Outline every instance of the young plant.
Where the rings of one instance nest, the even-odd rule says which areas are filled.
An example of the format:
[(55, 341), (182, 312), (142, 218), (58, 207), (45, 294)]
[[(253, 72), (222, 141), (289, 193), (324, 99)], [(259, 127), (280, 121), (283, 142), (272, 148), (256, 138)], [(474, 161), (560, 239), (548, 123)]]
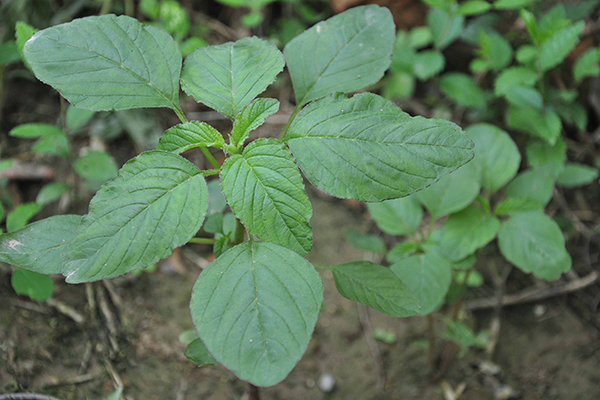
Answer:
[[(235, 226), (219, 237), (222, 254), (200, 274), (192, 293), (191, 312), (200, 339), (192, 342), (190, 351), (202, 365), (209, 356), (252, 384), (260, 386), (274, 385), (286, 377), (305, 351), (322, 305), (323, 286), (318, 273), (303, 257), (312, 248), (311, 207), (298, 166), (314, 186), (334, 196), (374, 202), (406, 196), (429, 185), (473, 158), (473, 143), (461, 129), (449, 121), (408, 116), (388, 100), (368, 92), (349, 97), (342, 92), (354, 92), (377, 82), (390, 65), (394, 41), (394, 25), (389, 10), (374, 5), (352, 9), (314, 26), (287, 44), (282, 55), (275, 47), (256, 37), (199, 49), (186, 58), (183, 68), (180, 47), (166, 32), (124, 16), (109, 15), (85, 18), (37, 32), (24, 46), (24, 55), (38, 78), (58, 90), (75, 107), (95, 111), (150, 107), (170, 107), (183, 122), (165, 131), (156, 150), (145, 152), (124, 164), (115, 179), (103, 185), (91, 201), (88, 214), (53, 216), (0, 237), (0, 260), (28, 270), (46, 274), (62, 273), (71, 284), (115, 277), (144, 268), (168, 256), (177, 247), (195, 241), (207, 213), (209, 195), (205, 177), (219, 175), (222, 192), (235, 217)], [(346, 267), (334, 267), (346, 280), (338, 285), (343, 294), (394, 315), (415, 315), (420, 302), (390, 270), (362, 262)], [(249, 134), (279, 109), (277, 99), (257, 98), (287, 65), (296, 96), (296, 107), (278, 139), (260, 139), (246, 144)], [(206, 123), (187, 120), (179, 104), (179, 81), (185, 92), (234, 121), (227, 138)], [(178, 154), (199, 146), (215, 169), (201, 170)], [(226, 157), (221, 167), (207, 147), (223, 151)], [(386, 282), (387, 286), (372, 285), (373, 281)]]
[[(566, 250), (563, 235), (557, 223), (544, 214), (544, 208), (551, 199), (555, 180), (555, 167), (550, 163), (517, 175), (521, 159), (517, 146), (506, 132), (490, 124), (475, 124), (465, 131), (475, 144), (475, 157), (471, 162), (427, 188), (405, 198), (367, 204), (370, 214), (381, 231), (390, 235), (404, 237), (386, 255), (390, 270), (403, 281), (421, 302), (420, 315), (427, 315), (442, 307), (447, 300), (457, 301), (457, 297), (448, 294), (452, 284), (462, 288), (460, 298), (465, 287), (474, 285), (473, 277), (482, 278), (474, 268), (478, 252), (496, 239), (501, 253), (506, 260), (524, 272), (545, 280), (555, 280), (571, 269), (571, 258)], [(470, 341), (456, 338), (471, 338), (474, 345), (478, 343), (474, 334), (466, 335), (468, 328), (454, 321), (449, 323), (447, 337), (463, 346)], [(387, 253), (383, 241), (362, 247), (371, 251)], [(429, 214), (429, 223), (425, 229), (419, 229), (423, 219), (423, 206)], [(441, 229), (434, 230), (435, 221), (447, 217)], [(491, 274), (499, 274), (493, 267)], [(505, 188), (503, 197), (501, 190)]]

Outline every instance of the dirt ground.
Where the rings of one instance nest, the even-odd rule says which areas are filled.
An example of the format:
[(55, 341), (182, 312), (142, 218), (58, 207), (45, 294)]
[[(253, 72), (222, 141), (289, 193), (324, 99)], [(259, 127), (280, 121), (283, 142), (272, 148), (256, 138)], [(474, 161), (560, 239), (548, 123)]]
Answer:
[[(263, 400), (313, 399), (318, 400), (448, 399), (450, 394), (464, 385), (461, 400), (501, 399), (503, 395), (530, 400), (600, 400), (600, 357), (599, 332), (574, 311), (565, 295), (540, 303), (524, 304), (502, 310), (500, 336), (492, 364), (480, 364), (486, 358), (482, 350), (472, 350), (465, 355), (454, 357), (443, 380), (432, 382), (432, 372), (427, 361), (427, 351), (422, 344), (427, 332), (423, 318), (392, 318), (361, 307), (339, 295), (329, 272), (324, 272), (325, 305), (306, 354), (287, 379), (278, 385), (261, 391)], [(109, 303), (108, 319), (100, 306), (95, 316), (90, 316), (85, 285), (68, 285), (56, 276), (55, 298), (85, 316), (86, 322), (80, 325), (47, 304), (36, 304), (15, 294), (10, 285), (10, 275), (5, 268), (0, 275), (0, 393), (31, 392), (49, 394), (65, 400), (102, 399), (113, 390), (115, 378), (123, 381), (127, 400), (243, 399), (247, 386), (222, 366), (197, 368), (183, 357), (184, 346), (177, 336), (193, 327), (188, 308), (191, 289), (208, 249), (198, 245), (182, 251), (183, 266), (164, 265), (155, 272), (113, 280), (111, 287), (121, 301), (118, 309)], [(312, 189), (314, 249), (307, 258), (314, 264), (333, 264), (363, 259), (363, 254), (349, 246), (342, 236), (347, 227), (365, 231), (371, 226), (364, 214), (349, 207), (344, 202), (316, 195)], [(391, 345), (373, 341), (371, 329), (383, 328), (396, 334), (397, 340)], [(468, 319), (479, 329), (489, 328), (492, 312), (483, 311)], [(335, 390), (324, 394), (316, 384), (323, 373), (335, 378)], [(100, 283), (95, 283), (93, 290), (109, 294)], [(500, 367), (493, 375), (481, 365)], [(437, 344), (443, 351), (445, 344), (440, 338)]]

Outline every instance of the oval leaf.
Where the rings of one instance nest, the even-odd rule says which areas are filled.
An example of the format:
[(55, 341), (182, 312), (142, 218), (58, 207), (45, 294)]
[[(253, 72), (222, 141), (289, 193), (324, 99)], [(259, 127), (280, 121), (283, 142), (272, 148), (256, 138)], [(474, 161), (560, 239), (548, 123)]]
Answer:
[(393, 235), (406, 235), (413, 234), (419, 226), (423, 215), (423, 210), (417, 201), (412, 196), (407, 198), (395, 199), (386, 201), (379, 203), (368, 203), (367, 207), (372, 217), (375, 221), (378, 227), (384, 232)]
[(417, 199), (421, 202), (430, 213), (434, 219), (463, 209), (473, 202), (480, 192), (480, 188), (478, 170), (473, 160), (457, 170), (443, 177), (437, 182), (421, 191), (416, 194)]
[(75, 215), (57, 215), (32, 223), (21, 229), (0, 236), (0, 261), (8, 263), (21, 268), (44, 274), (54, 274), (62, 272), (64, 257), (68, 246), (74, 238), (81, 221), (81, 216)]
[(391, 13), (388, 9), (374, 5), (356, 7), (315, 25), (295, 38), (286, 45), (284, 52), (296, 96), (297, 105), (300, 106), (336, 91), (349, 92), (358, 90), (378, 82), (391, 64), (395, 35), (395, 28)]
[(475, 144), (475, 156), (472, 163), (479, 169), (480, 173), (481, 184), (485, 191), (491, 194), (497, 191), (514, 177), (519, 169), (521, 157), (518, 149), (516, 145), (509, 135), (504, 131), (490, 124), (477, 124), (470, 127), (466, 130), (466, 134), (472, 139)]
[(184, 244), (199, 230), (207, 210), (208, 202), (207, 187), (200, 170), (182, 157), (163, 151), (150, 151), (142, 154), (126, 163), (120, 171), (116, 179), (102, 186), (90, 203), (88, 214), (83, 217), (78, 233), (69, 248), (63, 273), (69, 283), (87, 282), (117, 276), (146, 267), (170, 255), (175, 248)]
[[(208, 365), (218, 365), (218, 362), (214, 358), (208, 351), (201, 339), (196, 339), (187, 345), (184, 353), (185, 357), (195, 364), (200, 367)], [(196, 335), (195, 331), (193, 335)]]
[(484, 246), (495, 238), (501, 225), (498, 219), (475, 206), (471, 206), (458, 213), (453, 214), (447, 219), (442, 230), (442, 237), (440, 243), (440, 249), (443, 255), (452, 261), (457, 262), (472, 254), (478, 249)]
[(421, 304), (420, 315), (426, 315), (434, 311), (443, 300), (450, 286), (452, 275), (452, 269), (450, 264), (443, 258), (436, 254), (436, 251), (431, 250), (424, 254), (415, 255), (398, 261), (389, 267), (398, 277), (416, 296)]
[(221, 184), (223, 193), (235, 214), (252, 233), (263, 240), (289, 248), (304, 256), (312, 248), (312, 231), (308, 223), (312, 214), (312, 209), (304, 188), (302, 178), (288, 149), (281, 143), (273, 139), (261, 139), (253, 142), (246, 147), (242, 155), (234, 155), (226, 160), (221, 171)]
[(277, 99), (261, 98), (255, 100), (247, 106), (243, 108), (241, 112), (236, 116), (231, 134), (231, 143), (233, 146), (240, 147), (249, 136), (249, 133), (263, 124), (268, 116), (276, 113), (279, 109), (279, 103)]
[(398, 317), (405, 317), (419, 314), (419, 301), (411, 291), (390, 269), (374, 263), (362, 261), (334, 266), (322, 266), (332, 272), (336, 286), (341, 295), (351, 300), (359, 302), (388, 315)]
[(298, 163), (310, 182), (325, 192), (341, 198), (351, 198), (363, 201), (378, 201), (406, 196), (433, 183), (442, 176), (456, 169), (473, 157), (473, 143), (457, 125), (444, 120), (408, 116), (391, 102), (371, 93), (360, 94), (350, 98), (338, 93), (314, 102), (305, 108), (292, 123), (286, 139)]
[(558, 225), (551, 219), (541, 212), (533, 212), (515, 216), (504, 222), (499, 232), (498, 238), (500, 249), (506, 259), (525, 272), (531, 273), (540, 278), (548, 280), (557, 280), (562, 273), (568, 272), (571, 267), (571, 259), (565, 248), (563, 235)]
[(311, 264), (292, 251), (273, 244), (262, 242), (246, 242), (227, 251), (202, 272), (194, 287), (191, 302), (191, 312), (198, 334), (214, 358), (241, 378), (258, 386), (268, 386), (276, 384), (285, 378), (300, 359), (306, 349), (320, 310), (323, 297), (323, 287), (320, 277)]
[(198, 101), (203, 103), (233, 120), (243, 108), (251, 102), (255, 97), (266, 89), (283, 69), (285, 63), (282, 55), (276, 47), (263, 40), (256, 37), (248, 37), (235, 42), (231, 42), (216, 46), (209, 46), (200, 48), (187, 57), (184, 64), (181, 80), (182, 89)]
[(163, 150), (179, 154), (190, 149), (195, 147), (208, 146), (223, 148), (225, 143), (222, 135), (215, 129), (209, 125), (201, 122), (193, 121), (177, 125), (167, 130), (161, 137), (157, 146), (157, 150)]
[(52, 297), (54, 287), (52, 279), (49, 276), (19, 268), (18, 268), (12, 273), (11, 282), (12, 286), (17, 294), (29, 296), (32, 300), (39, 301), (45, 301)]
[(55, 26), (36, 33), (24, 44), (23, 53), (38, 79), (52, 86), (76, 107), (92, 111), (102, 111), (149, 107), (164, 107), (179, 110), (179, 80), (182, 58), (178, 45), (169, 34), (153, 26), (146, 26), (135, 19), (126, 16), (104, 15), (77, 19), (72, 22)]

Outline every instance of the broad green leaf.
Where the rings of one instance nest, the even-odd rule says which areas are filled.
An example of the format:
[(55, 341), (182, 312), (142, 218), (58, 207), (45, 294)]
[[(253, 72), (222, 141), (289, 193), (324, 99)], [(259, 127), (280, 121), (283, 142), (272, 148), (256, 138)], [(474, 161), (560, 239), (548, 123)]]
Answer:
[(537, 56), (537, 50), (535, 46), (527, 44), (519, 47), (515, 55), (518, 62), (530, 68), (537, 68), (536, 64)]
[(186, 57), (198, 48), (208, 46), (208, 43), (203, 39), (199, 37), (190, 37), (179, 44), (182, 54), (184, 58)]
[(570, 21), (566, 17), (565, 9), (562, 4), (558, 4), (550, 9), (541, 16), (538, 26), (541, 34), (542, 34), (542, 42), (548, 39), (563, 28), (570, 25)]
[(449, 10), (449, 9), (452, 5), (454, 2), (454, 0), (421, 0), (425, 3), (430, 6), (434, 8), (445, 10)]
[(420, 315), (426, 315), (434, 311), (442, 302), (450, 286), (452, 275), (452, 269), (448, 261), (438, 255), (436, 251), (429, 251), (423, 254), (417, 254), (399, 261), (389, 267), (396, 275), (414, 294), (418, 298), (421, 305), (419, 312)]
[(559, 116), (552, 110), (547, 107), (545, 112), (535, 107), (522, 107), (509, 106), (506, 113), (506, 123), (508, 127), (517, 130), (522, 131), (536, 137), (543, 139), (553, 146), (560, 136), (562, 125)]
[(473, 254), (468, 256), (462, 260), (450, 263), (452, 267), (453, 270), (457, 270), (462, 271), (470, 269), (475, 265), (476, 260), (476, 256)]
[(222, 135), (215, 128), (205, 123), (196, 121), (192, 121), (177, 125), (167, 130), (161, 137), (157, 146), (157, 150), (163, 150), (179, 154), (196, 147), (209, 147), (223, 148), (225, 143)]
[(489, 62), (490, 67), (495, 71), (502, 71), (509, 65), (512, 60), (512, 48), (509, 42), (497, 33), (492, 31), (487, 33), (483, 29), (479, 33), (479, 42), (480, 48), (478, 52), (482, 58)]
[(535, 15), (531, 12), (525, 9), (518, 10), (521, 19), (524, 23), (527, 30), (532, 40), (536, 45), (537, 48), (543, 40), (543, 34), (540, 30), (536, 21)]
[(386, 258), (389, 263), (394, 263), (407, 257), (417, 252), (419, 248), (419, 244), (414, 242), (410, 242), (402, 242), (396, 245), (386, 254)]
[(70, 152), (69, 145), (64, 132), (57, 127), (49, 124), (37, 123), (21, 124), (13, 129), (8, 133), (11, 136), (28, 139), (41, 138), (32, 146), (32, 151), (36, 153), (60, 156), (65, 158), (69, 157)]
[(21, 204), (9, 213), (6, 219), (6, 226), (8, 232), (12, 232), (22, 228), (28, 223), (30, 219), (38, 213), (44, 206), (35, 202)]
[(209, 216), (213, 214), (222, 213), (227, 206), (227, 204), (223, 194), (222, 193), (220, 184), (219, 180), (212, 180), (207, 183), (208, 193), (208, 210), (207, 215)]
[(296, 96), (296, 104), (300, 106), (334, 92), (350, 92), (358, 90), (378, 82), (390, 65), (394, 44), (395, 28), (391, 13), (387, 8), (371, 5), (350, 9), (325, 21), (318, 23), (295, 38), (286, 45), (284, 53)]
[(385, 245), (383, 241), (379, 236), (375, 235), (365, 234), (351, 229), (347, 229), (344, 233), (345, 239), (355, 248), (369, 252), (384, 254), (386, 253), (386, 249)]
[(505, 96), (509, 104), (518, 108), (532, 108), (540, 110), (543, 108), (543, 99), (541, 93), (536, 89), (531, 87), (523, 86), (518, 86), (512, 88)]
[(187, 346), (188, 345), (195, 340), (198, 339), (198, 335), (195, 329), (190, 329), (184, 331), (180, 333), (178, 338), (181, 343), (186, 345)]
[(436, 8), (429, 11), (427, 15), (427, 25), (431, 30), (434, 41), (434, 48), (438, 50), (443, 50), (457, 39), (459, 38), (464, 29), (464, 16), (453, 16), (441, 9)]
[[(479, 272), (475, 270), (471, 270), (467, 277), (467, 271), (454, 271), (453, 277), (457, 284), (465, 285), (469, 287), (477, 287), (482, 286), (484, 282), (484, 278)], [(466, 282), (464, 281), (466, 277)]]
[(423, 210), (417, 201), (412, 197), (395, 199), (377, 203), (367, 203), (367, 207), (372, 217), (375, 221), (378, 227), (384, 232), (393, 235), (409, 235), (414, 233), (419, 226), (423, 215)]
[(253, 101), (248, 105), (242, 109), (240, 113), (236, 116), (231, 134), (231, 144), (237, 148), (241, 148), (246, 140), (249, 136), (250, 132), (254, 130), (264, 123), (267, 117), (275, 113), (279, 110), (279, 103), (277, 99), (261, 98)]
[(0, 261), (25, 269), (45, 274), (52, 274), (61, 273), (65, 254), (68, 246), (75, 236), (82, 216), (74, 215), (57, 215), (35, 222), (15, 231), (0, 236)]
[(176, 41), (180, 42), (184, 37), (188, 35), (190, 28), (190, 17), (187, 11), (176, 0), (161, 0), (158, 12), (158, 26), (166, 31), (173, 36)]
[(502, 71), (495, 81), (494, 88), (496, 96), (502, 96), (506, 95), (514, 88), (524, 86), (531, 87), (538, 81), (538, 77), (535, 71), (525, 67), (512, 67)]
[(479, 171), (476, 165), (472, 161), (457, 170), (441, 178), (440, 180), (429, 187), (415, 194), (417, 198), (425, 207), (429, 212), (433, 219), (437, 219), (444, 215), (459, 211), (470, 205), (480, 192)]
[(410, 74), (403, 72), (395, 72), (384, 79), (385, 85), (382, 92), (383, 96), (388, 99), (394, 99), (398, 98), (403, 99), (410, 99), (413, 95), (416, 83), (415, 77)]
[(573, 3), (564, 4), (565, 12), (565, 17), (572, 21), (576, 21), (587, 17), (593, 12), (596, 7), (600, 2), (600, 0), (580, 0), (580, 1)]
[(13, 273), (11, 279), (12, 286), (17, 294), (29, 296), (32, 300), (39, 301), (45, 301), (52, 297), (54, 287), (52, 279), (48, 276), (18, 268)]
[(419, 300), (411, 291), (390, 269), (374, 263), (362, 261), (334, 266), (322, 266), (332, 272), (337, 289), (341, 295), (349, 299), (366, 305), (387, 315), (398, 317), (405, 317), (419, 314)]
[(184, 354), (189, 360), (199, 367), (210, 365), (218, 365), (218, 362), (214, 358), (208, 351), (201, 339), (196, 339), (187, 345)]
[(514, 10), (522, 8), (527, 6), (535, 1), (536, 0), (498, 0), (494, 2), (494, 8), (501, 10), (514, 9)]
[(562, 233), (558, 225), (551, 219), (541, 212), (533, 212), (515, 216), (504, 222), (500, 230), (498, 238), (500, 249), (506, 259), (525, 272), (531, 273), (540, 278), (547, 280), (557, 280), (561, 274), (569, 271), (571, 267), (571, 258), (566, 250)]
[(112, 157), (107, 153), (103, 151), (90, 151), (90, 152), (79, 158), (73, 163), (73, 168), (77, 174), (86, 180), (86, 185), (90, 190), (95, 191), (99, 189), (104, 183), (116, 177), (118, 170), (116, 163)]
[(179, 78), (182, 60), (179, 46), (167, 33), (153, 26), (146, 26), (134, 19), (126, 16), (103, 15), (77, 19), (72, 22), (55, 26), (36, 33), (25, 45), (23, 51), (37, 78), (55, 88), (70, 102), (76, 107), (92, 111), (102, 111), (152, 107), (166, 107), (179, 111)]
[(576, 82), (580, 82), (586, 77), (592, 76), (596, 76), (600, 75), (600, 56), (598, 48), (591, 48), (582, 54), (577, 60), (573, 68), (573, 75)]
[(484, 13), (492, 8), (491, 4), (486, 1), (480, 0), (469, 0), (459, 5), (457, 12), (458, 15), (470, 16)]
[(469, 207), (457, 213), (451, 215), (446, 221), (442, 230), (442, 237), (440, 243), (440, 249), (443, 255), (452, 261), (456, 262), (461, 260), (472, 254), (478, 249), (483, 247), (494, 239), (500, 227), (500, 222), (493, 216), (474, 206)]
[(17, 48), (21, 57), (23, 60), (27, 68), (31, 70), (31, 68), (25, 59), (23, 53), (23, 49), (24, 45), (38, 30), (26, 23), (21, 21), (18, 21), (15, 26), (15, 36)]
[(532, 199), (537, 201), (545, 206), (551, 199), (556, 177), (556, 169), (550, 162), (537, 168), (528, 170), (521, 173), (506, 187), (506, 197), (516, 197)]
[(583, 186), (591, 183), (598, 179), (599, 173), (598, 169), (584, 164), (572, 163), (567, 163), (564, 169), (557, 178), (557, 185), (569, 188), (573, 188)]
[(88, 214), (84, 216), (76, 237), (69, 247), (63, 273), (69, 283), (87, 282), (121, 275), (144, 268), (170, 255), (175, 248), (188, 242), (200, 228), (207, 210), (207, 187), (200, 171), (188, 161), (177, 155), (162, 151), (150, 151), (142, 154), (126, 163), (120, 171), (116, 179), (102, 186), (91, 201)]
[(460, 346), (460, 352), (461, 356), (467, 353), (468, 349), (474, 346), (482, 348), (486, 348), (488, 341), (489, 332), (483, 331), (477, 335), (466, 325), (458, 321), (450, 321), (447, 326), (447, 330), (443, 333), (442, 337), (455, 343)]
[(527, 160), (529, 165), (534, 168), (539, 167), (549, 162), (554, 164), (558, 172), (563, 170), (567, 158), (566, 151), (566, 144), (560, 137), (553, 146), (545, 142), (533, 141), (527, 144), (526, 148)]
[(470, 127), (466, 130), (467, 135), (472, 139), (475, 144), (475, 156), (472, 162), (481, 172), (481, 184), (483, 188), (487, 193), (491, 194), (495, 192), (511, 180), (516, 174), (519, 168), (521, 157), (517, 146), (508, 134), (502, 130), (490, 124), (477, 124)]
[(41, 189), (36, 198), (36, 203), (42, 204), (44, 205), (55, 201), (61, 198), (63, 194), (67, 193), (71, 188), (71, 186), (65, 183), (61, 182), (55, 182), (46, 185)]
[(410, 36), (404, 31), (399, 31), (396, 36), (396, 40), (392, 57), (392, 63), (390, 69), (395, 72), (402, 72), (411, 74), (414, 74), (413, 67), (418, 53), (413, 47), (410, 40)]
[(535, 211), (543, 210), (544, 206), (542, 203), (534, 199), (529, 198), (513, 197), (508, 197), (497, 204), (494, 210), (494, 214), (498, 216), (509, 215)]
[(312, 209), (304, 188), (303, 180), (289, 151), (283, 144), (273, 139), (259, 139), (246, 146), (242, 155), (234, 155), (226, 160), (221, 170), (221, 184), (223, 193), (236, 216), (255, 235), (263, 240), (289, 248), (302, 255), (306, 254), (312, 248), (312, 231), (308, 223), (312, 214)]
[(579, 22), (565, 27), (541, 44), (539, 58), (541, 71), (546, 71), (560, 64), (570, 53), (579, 41), (578, 38), (584, 27), (584, 21)]
[(21, 59), (19, 51), (17, 44), (13, 41), (10, 41), (0, 45), (0, 66), (4, 66), (18, 61)]
[(555, 110), (565, 124), (573, 126), (582, 132), (586, 132), (588, 124), (588, 111), (582, 104), (573, 100), (566, 100), (560, 99), (555, 106)]
[(449, 97), (461, 106), (473, 108), (485, 108), (486, 104), (485, 96), (474, 80), (468, 75), (461, 73), (456, 73), (447, 73), (441, 76), (439, 82), (441, 90)]
[(96, 113), (93, 111), (79, 109), (73, 106), (74, 105), (69, 105), (66, 112), (66, 124), (67, 130), (71, 133), (81, 128), (90, 121), (90, 120)]
[(439, 51), (431, 50), (425, 50), (416, 54), (413, 66), (413, 73), (419, 80), (425, 81), (436, 75), (444, 69), (445, 65), (445, 58)]
[(371, 93), (362, 93), (349, 98), (342, 94), (335, 94), (314, 102), (305, 108), (291, 124), (286, 139), (300, 167), (310, 182), (323, 191), (341, 198), (353, 198), (363, 201), (378, 201), (406, 196), (433, 183), (442, 176), (454, 170), (472, 158), (472, 143), (459, 127), (445, 120), (410, 117), (391, 102)]
[(432, 43), (433, 39), (432, 33), (430, 28), (426, 26), (419, 26), (412, 29), (411, 30), (408, 35), (408, 39), (410, 46), (414, 49), (420, 49), (428, 46)]
[(323, 287), (321, 279), (313, 266), (293, 251), (270, 243), (250, 241), (236, 246), (224, 253), (202, 272), (194, 287), (190, 306), (192, 317), (199, 335), (208, 350), (217, 361), (232, 371), (239, 377), (258, 386), (269, 386), (277, 384), (285, 378), (300, 359), (308, 344), (320, 311), (323, 298)]
[(215, 46), (210, 46), (199, 48), (187, 57), (184, 64), (181, 80), (182, 89), (198, 101), (203, 103), (233, 120), (243, 108), (249, 104), (259, 94), (265, 90), (282, 70), (285, 63), (282, 55), (274, 45), (256, 37), (248, 37), (237, 41)]

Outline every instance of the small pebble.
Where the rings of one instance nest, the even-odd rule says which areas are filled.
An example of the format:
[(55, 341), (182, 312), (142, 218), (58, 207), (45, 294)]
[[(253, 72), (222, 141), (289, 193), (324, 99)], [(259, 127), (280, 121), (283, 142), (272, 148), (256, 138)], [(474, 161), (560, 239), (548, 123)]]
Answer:
[(318, 386), (321, 391), (325, 393), (329, 393), (332, 392), (335, 386), (335, 381), (334, 377), (330, 374), (325, 374), (321, 375), (318, 381)]

